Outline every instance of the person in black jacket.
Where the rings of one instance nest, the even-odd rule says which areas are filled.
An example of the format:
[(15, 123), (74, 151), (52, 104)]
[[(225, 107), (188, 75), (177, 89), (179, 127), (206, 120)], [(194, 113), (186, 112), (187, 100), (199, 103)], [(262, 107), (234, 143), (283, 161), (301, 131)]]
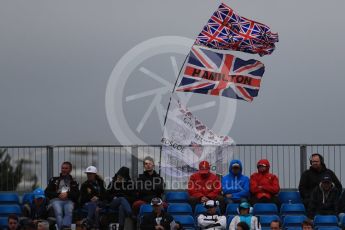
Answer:
[(318, 153), (315, 153), (311, 155), (310, 160), (310, 168), (304, 172), (301, 176), (299, 186), (298, 188), (302, 199), (305, 206), (307, 206), (308, 205), (310, 200), (311, 194), (314, 188), (318, 186), (320, 182), (322, 177), (326, 174), (330, 176), (338, 191), (342, 191), (342, 186), (339, 180), (332, 170), (326, 168), (326, 165), (325, 165), (323, 156)]
[(107, 196), (105, 184), (103, 180), (97, 173), (97, 168), (94, 166), (88, 166), (85, 171), (87, 175), (87, 180), (81, 185), (80, 194), (80, 204), (87, 209), (88, 212), (87, 219), (83, 221), (83, 225), (86, 225), (88, 229), (92, 227), (99, 228), (99, 212), (106, 204)]
[(125, 167), (121, 167), (111, 180), (113, 181), (109, 184), (108, 189), (109, 197), (111, 202), (110, 207), (119, 211), (119, 229), (122, 230), (124, 229), (125, 218), (131, 216), (132, 212), (131, 206), (136, 198), (134, 184), (131, 180), (129, 173), (129, 168)]
[(148, 203), (153, 199), (151, 198), (157, 197), (162, 198), (162, 196), (164, 192), (164, 181), (162, 177), (154, 170), (154, 162), (153, 158), (149, 157), (145, 157), (143, 162), (144, 166), (144, 173), (139, 175), (136, 185), (138, 194), (138, 200), (133, 203), (133, 213), (138, 214), (139, 209), (142, 204)]
[(57, 224), (59, 229), (66, 228), (70, 228), (72, 221), (72, 215), (74, 207), (74, 203), (78, 201), (79, 193), (79, 185), (70, 174), (72, 170), (72, 164), (66, 161), (62, 163), (61, 168), (61, 172), (59, 177), (54, 177), (50, 179), (47, 188), (45, 189), (45, 193), (46, 197), (50, 200), (50, 203), (54, 210), (55, 215)]
[(314, 189), (311, 195), (311, 199), (310, 199), (307, 211), (308, 217), (308, 218), (313, 219), (315, 215), (336, 215), (337, 213), (337, 204), (339, 196), (339, 191), (334, 184), (330, 175), (325, 174), (321, 180), (319, 186)]
[(143, 230), (160, 230), (175, 229), (179, 229), (182, 227), (178, 225), (180, 224), (176, 224), (172, 216), (164, 211), (163, 204), (162, 200), (157, 197), (152, 199), (151, 204), (153, 208), (153, 212), (152, 212), (148, 214), (144, 215), (140, 225), (140, 229)]

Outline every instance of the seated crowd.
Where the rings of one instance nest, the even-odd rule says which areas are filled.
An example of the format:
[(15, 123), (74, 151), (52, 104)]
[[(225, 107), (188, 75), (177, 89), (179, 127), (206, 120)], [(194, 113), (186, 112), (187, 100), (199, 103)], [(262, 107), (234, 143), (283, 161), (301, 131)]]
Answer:
[[(61, 166), (61, 172), (59, 176), (51, 178), (45, 191), (40, 188), (33, 190), (33, 201), (23, 206), (23, 215), (20, 219), (21, 226), (26, 229), (48, 229), (56, 224), (58, 229), (71, 229), (74, 209), (82, 209), (87, 213), (86, 217), (82, 222), (83, 229), (106, 229), (101, 224), (102, 210), (109, 208), (116, 211), (118, 216), (118, 229), (124, 229), (126, 219), (136, 219), (142, 204), (150, 204), (153, 209), (152, 213), (145, 214), (139, 221), (140, 229), (184, 229), (183, 225), (165, 210), (170, 205), (163, 201), (164, 187), (164, 180), (155, 170), (154, 160), (150, 157), (146, 157), (143, 161), (144, 172), (133, 182), (130, 176), (129, 168), (121, 167), (115, 174), (110, 184), (106, 185), (104, 181), (97, 173), (97, 168), (93, 166), (86, 167), (87, 180), (80, 187), (76, 180), (71, 176), (72, 166), (71, 162), (64, 162)], [(193, 210), (199, 204), (203, 204), (207, 211), (196, 217), (197, 226), (201, 229), (261, 229), (260, 218), (252, 215), (251, 208), (257, 203), (273, 203), (280, 207), (278, 196), (280, 189), (278, 177), (270, 172), (270, 162), (264, 158), (257, 162), (257, 172), (253, 173), (250, 178), (242, 173), (243, 169), (242, 162), (235, 159), (229, 163), (229, 173), (221, 178), (211, 172), (209, 162), (203, 161), (199, 163), (199, 170), (189, 177), (188, 185), (189, 203)], [(337, 177), (332, 170), (326, 168), (322, 155), (315, 153), (310, 158), (310, 168), (302, 174), (298, 188), (309, 219), (302, 224), (303, 229), (312, 229), (312, 219), (317, 215), (338, 215), (341, 219), (345, 214), (345, 196), (342, 192), (342, 186)], [(229, 203), (239, 203), (237, 214), (227, 227), (227, 218), (223, 215)], [(18, 229), (18, 220), (16, 216), (10, 215), (8, 219), (8, 229)], [(281, 223), (277, 221), (272, 221), (270, 229), (281, 229)]]

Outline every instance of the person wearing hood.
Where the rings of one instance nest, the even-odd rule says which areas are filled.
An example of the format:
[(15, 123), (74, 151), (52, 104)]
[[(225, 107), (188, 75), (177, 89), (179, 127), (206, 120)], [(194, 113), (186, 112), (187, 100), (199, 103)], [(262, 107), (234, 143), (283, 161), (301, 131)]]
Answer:
[(43, 220), (48, 218), (48, 214), (47, 201), (45, 196), (44, 191), (42, 188), (38, 188), (33, 191), (32, 196), (32, 201), (23, 205), (23, 214), (22, 212), (23, 217), (20, 221), (22, 226), (28, 226), (35, 227), (37, 222), (40, 220)]
[(320, 183), (319, 184), (312, 192), (311, 197), (307, 210), (307, 214), (308, 218), (312, 219), (317, 215), (336, 215), (337, 213), (337, 204), (340, 192), (332, 181), (332, 179), (330, 175), (325, 174), (322, 178)]
[(164, 192), (164, 181), (162, 177), (154, 170), (155, 164), (154, 165), (154, 160), (152, 157), (146, 156), (143, 161), (144, 173), (139, 175), (136, 182), (136, 186), (138, 198), (139, 199), (135, 201), (132, 206), (133, 212), (134, 214), (138, 214), (141, 205), (146, 203), (150, 203), (152, 199), (153, 198), (157, 197), (162, 198), (162, 196)]
[(299, 184), (298, 189), (300, 193), (300, 195), (305, 206), (307, 206), (308, 205), (310, 200), (311, 194), (314, 188), (318, 186), (321, 181), (322, 176), (325, 174), (329, 175), (332, 179), (333, 182), (339, 191), (342, 191), (342, 187), (341, 183), (333, 171), (327, 168), (326, 167), (323, 156), (318, 153), (313, 153), (310, 158), (310, 168), (302, 173)]
[(188, 184), (189, 202), (194, 209), (197, 203), (204, 203), (210, 200), (219, 200), (221, 210), (224, 211), (225, 207), (224, 203), (224, 199), (221, 193), (221, 183), (219, 179), (216, 174), (210, 172), (210, 166), (209, 162), (205, 161), (201, 161), (199, 164), (199, 171), (191, 175), (189, 179)]
[(229, 174), (228, 174), (222, 178), (222, 191), (224, 196), (227, 203), (238, 203), (242, 201), (244, 199), (248, 200), (249, 196), (249, 178), (246, 176), (242, 174), (242, 164), (240, 160), (235, 160), (235, 159), (230, 162), (229, 169)]
[(128, 167), (121, 167), (113, 177), (111, 182), (108, 187), (108, 192), (110, 200), (110, 207), (113, 209), (118, 210), (119, 214), (119, 229), (122, 230), (124, 229), (125, 221), (126, 217), (130, 217), (132, 213), (131, 205), (132, 205), (135, 199), (135, 192), (134, 185), (132, 181), (130, 176)]
[(107, 195), (106, 190), (105, 183), (101, 177), (97, 174), (98, 172), (96, 166), (88, 166), (84, 173), (87, 174), (87, 180), (81, 185), (80, 194), (80, 203), (82, 207), (86, 208), (88, 214), (86, 220), (84, 220), (82, 224), (87, 226), (89, 228), (94, 227), (99, 229), (99, 213), (101, 209), (105, 207), (105, 203), (107, 200)]
[(250, 191), (252, 195), (252, 204), (259, 203), (276, 203), (278, 207), (279, 205), (279, 200), (277, 196), (280, 190), (279, 181), (277, 176), (273, 174), (269, 173), (270, 165), (269, 161), (266, 159), (262, 159), (258, 161), (257, 166), (258, 172), (252, 174), (250, 178)]
[(72, 164), (67, 161), (62, 163), (61, 168), (61, 172), (58, 177), (54, 177), (50, 179), (47, 187), (45, 190), (45, 195), (50, 201), (50, 205), (53, 207), (56, 219), (56, 222), (59, 228), (57, 229), (70, 228), (72, 223), (72, 216), (75, 202), (77, 203), (79, 196), (79, 184), (70, 174), (72, 170)]
[(240, 215), (236, 215), (232, 220), (229, 226), (229, 230), (235, 230), (238, 223), (243, 222), (245, 222), (250, 228), (250, 230), (257, 230), (261, 229), (261, 227), (257, 217), (253, 216), (250, 212), (251, 207), (249, 203), (247, 202), (241, 202), (238, 209), (238, 214)]

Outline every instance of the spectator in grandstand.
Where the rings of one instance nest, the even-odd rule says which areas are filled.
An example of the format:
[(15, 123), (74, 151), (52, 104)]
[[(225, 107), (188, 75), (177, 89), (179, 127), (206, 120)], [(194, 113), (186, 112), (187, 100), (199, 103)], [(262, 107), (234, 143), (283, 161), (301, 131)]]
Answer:
[(325, 174), (321, 180), (320, 185), (315, 188), (314, 189), (311, 195), (311, 197), (307, 210), (307, 214), (308, 218), (313, 219), (315, 215), (336, 215), (337, 204), (339, 195), (339, 192), (335, 185), (332, 181), (332, 179), (330, 175)]
[[(250, 229), (247, 223), (245, 222), (240, 222), (237, 224), (237, 228), (233, 228), (235, 229), (238, 230), (250, 230)], [(232, 228), (229, 228), (229, 230), (232, 230)]]
[(326, 165), (325, 165), (323, 156), (318, 153), (313, 153), (310, 158), (309, 160), (310, 164), (311, 165), (309, 169), (303, 172), (300, 179), (299, 186), (298, 188), (303, 202), (306, 207), (309, 203), (311, 195), (312, 192), (315, 187), (318, 187), (324, 174), (327, 174), (331, 176), (333, 182), (339, 191), (342, 191), (342, 186), (339, 180), (332, 170), (326, 168)]
[(282, 228), (281, 223), (279, 220), (273, 220), (270, 224), (270, 229), (273, 230), (280, 230)]
[(49, 230), (49, 222), (44, 220), (43, 221), (39, 221), (37, 224), (37, 230)]
[(145, 230), (150, 230), (157, 229), (155, 230), (175, 229), (180, 229), (180, 228), (179, 224), (176, 224), (172, 216), (168, 213), (164, 211), (163, 204), (163, 202), (160, 197), (156, 197), (151, 200), (151, 204), (153, 208), (153, 212), (152, 212), (148, 214), (144, 215), (140, 225), (140, 229)]
[(131, 216), (132, 211), (131, 206), (135, 199), (135, 194), (134, 185), (130, 177), (129, 172), (129, 168), (125, 167), (121, 167), (113, 177), (111, 182), (108, 187), (108, 191), (110, 200), (110, 206), (111, 208), (119, 211), (119, 229), (122, 230), (124, 229), (125, 218)]
[(207, 210), (205, 214), (200, 214), (197, 219), (198, 226), (203, 230), (208, 229), (226, 229), (226, 217), (221, 215), (217, 215), (217, 208), (219, 205), (219, 201), (209, 199), (204, 205)]
[[(47, 207), (47, 203), (46, 198), (44, 193), (44, 189), (38, 188), (33, 191), (33, 198), (31, 203), (27, 203), (23, 205), (23, 216), (20, 221), (21, 225), (25, 226), (29, 226), (35, 227), (38, 221), (39, 222), (40, 221), (48, 218), (49, 211)], [(56, 224), (55, 223), (51, 218), (50, 220), (52, 225)]]
[(8, 225), (7, 229), (10, 230), (19, 230), (20, 228), (19, 221), (18, 217), (14, 214), (10, 214), (7, 219), (8, 219), (7, 224), (8, 222)]
[(223, 194), (225, 197), (225, 201), (228, 203), (234, 203), (232, 202), (238, 203), (242, 201), (244, 199), (248, 200), (249, 196), (249, 179), (246, 175), (242, 175), (242, 164), (240, 160), (235, 160), (235, 159), (230, 162), (229, 169), (229, 174), (228, 174), (222, 178), (222, 190)]
[(88, 166), (85, 171), (87, 175), (87, 180), (81, 185), (80, 194), (80, 204), (87, 209), (88, 214), (86, 219), (84, 220), (82, 224), (87, 226), (87, 228), (99, 228), (99, 211), (106, 206), (107, 197), (106, 186), (103, 180), (97, 173), (97, 168), (94, 166)]
[(199, 171), (191, 175), (188, 184), (189, 201), (193, 208), (194, 209), (197, 203), (204, 203), (210, 200), (215, 200), (219, 201), (221, 210), (225, 211), (224, 198), (221, 194), (221, 183), (218, 177), (214, 174), (210, 172), (210, 166), (209, 162), (205, 161), (201, 161), (199, 164)]
[(164, 181), (162, 177), (154, 170), (155, 165), (152, 157), (148, 156), (144, 158), (143, 163), (144, 169), (144, 173), (139, 175), (139, 176), (136, 183), (137, 193), (138, 200), (135, 201), (132, 206), (133, 212), (134, 214), (138, 214), (141, 205), (147, 203), (148, 203), (153, 199), (151, 198), (157, 197), (162, 198), (162, 196), (164, 192)]
[(76, 181), (70, 174), (72, 170), (72, 164), (67, 161), (62, 163), (61, 168), (61, 172), (58, 177), (54, 177), (50, 179), (47, 187), (45, 190), (45, 195), (50, 201), (50, 205), (53, 207), (56, 219), (57, 224), (59, 229), (70, 228), (72, 221), (72, 215), (74, 207), (74, 203), (78, 201), (79, 193), (79, 185)]
[(237, 224), (241, 222), (245, 222), (250, 228), (250, 230), (256, 230), (261, 229), (261, 227), (258, 221), (258, 218), (254, 216), (250, 213), (250, 209), (251, 207), (249, 203), (247, 202), (241, 202), (238, 209), (238, 214), (240, 215), (236, 215), (232, 220), (229, 228), (230, 230), (235, 229), (236, 229)]
[(279, 201), (278, 196), (277, 196), (280, 190), (279, 181), (277, 176), (273, 174), (269, 173), (270, 165), (269, 161), (266, 159), (262, 159), (258, 161), (257, 166), (258, 172), (252, 174), (250, 178), (250, 191), (252, 195), (252, 204), (259, 203), (276, 203), (278, 207), (279, 205)]
[(312, 230), (313, 229), (313, 225), (311, 221), (310, 220), (306, 220), (302, 222), (302, 230)]

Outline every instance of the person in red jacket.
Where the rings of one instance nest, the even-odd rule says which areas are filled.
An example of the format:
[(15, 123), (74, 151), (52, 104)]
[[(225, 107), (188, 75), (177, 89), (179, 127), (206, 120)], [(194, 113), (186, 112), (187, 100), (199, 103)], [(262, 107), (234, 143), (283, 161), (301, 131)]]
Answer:
[(197, 203), (204, 203), (211, 199), (212, 200), (218, 200), (220, 204), (221, 209), (224, 210), (225, 208), (224, 199), (221, 193), (221, 183), (218, 177), (214, 174), (210, 172), (210, 166), (209, 162), (205, 161), (201, 161), (199, 164), (199, 171), (191, 175), (188, 184), (188, 192), (190, 197), (189, 199), (190, 203), (194, 209)]
[(278, 195), (280, 189), (278, 177), (276, 175), (269, 173), (270, 164), (268, 160), (266, 159), (262, 159), (258, 161), (257, 166), (258, 172), (252, 174), (250, 178), (250, 191), (252, 195), (252, 206), (256, 203), (276, 203), (279, 207), (279, 200), (277, 195)]

